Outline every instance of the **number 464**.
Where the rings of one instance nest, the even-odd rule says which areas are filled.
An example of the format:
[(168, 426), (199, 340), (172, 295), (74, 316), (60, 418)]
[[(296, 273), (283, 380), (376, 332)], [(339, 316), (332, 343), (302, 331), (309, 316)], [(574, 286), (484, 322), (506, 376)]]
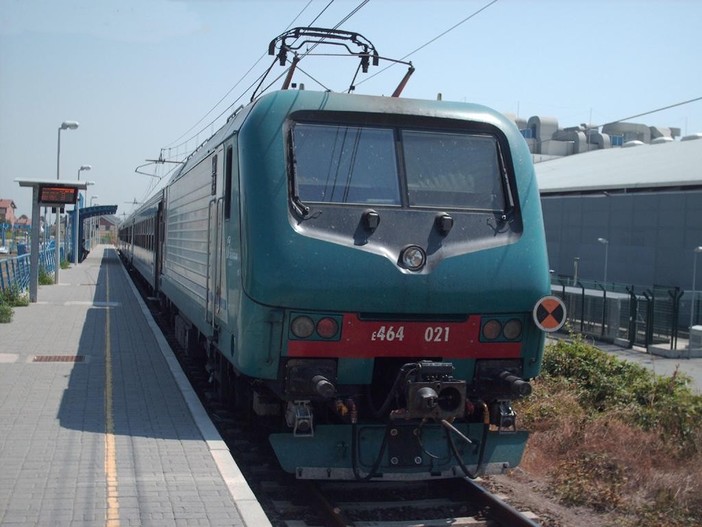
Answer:
[(381, 326), (377, 331), (372, 334), (371, 341), (385, 341), (389, 342), (397, 340), (402, 342), (404, 339), (404, 326), (398, 326), (397, 329), (393, 326), (385, 327), (387, 326)]

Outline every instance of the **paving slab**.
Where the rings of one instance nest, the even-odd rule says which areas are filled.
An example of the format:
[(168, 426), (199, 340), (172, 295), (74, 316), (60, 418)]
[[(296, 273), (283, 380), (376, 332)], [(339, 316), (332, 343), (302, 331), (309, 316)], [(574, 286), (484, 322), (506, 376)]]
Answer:
[(61, 271), (59, 284), (38, 287), (37, 303), (14, 309), (13, 322), (0, 325), (0, 525), (202, 525), (265, 526), (270, 524), (223, 441), (190, 386), (164, 338), (134, 288), (113, 246), (99, 246), (81, 263)]

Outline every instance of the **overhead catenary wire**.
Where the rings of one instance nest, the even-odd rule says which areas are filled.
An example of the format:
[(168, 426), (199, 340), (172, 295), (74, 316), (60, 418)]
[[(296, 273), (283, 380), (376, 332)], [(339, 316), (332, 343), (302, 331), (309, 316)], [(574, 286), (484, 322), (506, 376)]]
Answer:
[[(266, 56), (265, 52), (229, 90), (225, 93), (209, 111), (177, 139), (165, 146), (162, 151), (167, 149), (169, 154), (166, 159), (182, 158), (184, 154), (179, 150), (184, 146), (186, 152), (191, 150), (188, 145), (230, 111), (261, 78), (260, 76), (245, 89), (241, 95), (195, 134), (184, 141), (177, 143), (182, 139), (210, 116), (235, 90)], [(421, 45), (403, 56), (402, 60), (409, 58), (472, 19), (495, 4), (499, 0), (492, 0)], [(658, 112), (702, 100), (702, 96), (609, 122), (603, 124), (613, 124)], [(338, 28), (368, 4), (370, 0), (363, 0), (333, 27)], [(308, 27), (315, 23), (330, 7), (335, 0), (329, 0), (308, 25)], [(309, 0), (288, 25), (289, 29), (308, 9), (314, 0)], [(391, 64), (355, 84), (359, 85), (386, 71), (396, 64)], [(173, 172), (173, 167), (157, 181), (151, 181), (149, 192), (160, 183), (162, 179)], [(302, 73), (327, 90), (327, 87), (304, 70), (300, 69)], [(169, 155), (175, 150), (175, 156)], [(305, 54), (309, 53), (312, 49), (308, 49)], [(270, 88), (271, 84), (266, 89)]]
[[(152, 178), (146, 190), (143, 194), (138, 203), (142, 203), (146, 201), (151, 194), (156, 190), (161, 182), (166, 181), (169, 176), (178, 168), (178, 164), (170, 168), (166, 173), (160, 176), (151, 174)], [(156, 164), (157, 169), (158, 171), (158, 164)]]
[(702, 100), (702, 96), (676, 103), (652, 110), (651, 110), (627, 117), (613, 121), (607, 122), (601, 125), (596, 126), (602, 126), (624, 122), (629, 120), (648, 115), (669, 109), (677, 107), (695, 102)]
[[(243, 98), (244, 94), (250, 90), (261, 78), (260, 76), (252, 82), (240, 96), (236, 99), (226, 108), (221, 112), (209, 123), (204, 127), (199, 130), (196, 134), (192, 136), (187, 140), (177, 145), (173, 145), (169, 150), (173, 148), (178, 148), (182, 146), (186, 146), (191, 140), (197, 137), (206, 130), (210, 127), (219, 119), (231, 111), (232, 108)], [(177, 154), (173, 157), (168, 157), (165, 159), (173, 159), (179, 155)], [(164, 147), (162, 151), (166, 148)]]
[[(260, 62), (267, 55), (264, 53), (223, 97), (200, 119), (177, 139), (172, 142), (165, 145), (162, 150), (168, 148), (178, 148), (186, 145), (201, 134), (231, 110), (244, 96), (247, 93), (261, 80), (262, 74), (253, 82), (227, 107), (197, 132), (184, 141), (178, 143), (191, 132), (201, 123), (232, 93)], [(371, 0), (363, 0), (333, 27), (337, 28), (347, 21), (366, 5)], [(288, 25), (286, 30), (293, 26), (293, 25), (307, 9), (313, 0), (309, 0), (308, 2), (298, 14)], [(308, 26), (309, 27), (333, 4), (334, 0), (330, 0), (327, 4), (316, 16)], [(319, 81), (307, 74), (311, 78), (323, 86)]]
[[(175, 144), (185, 137), (209, 116), (213, 113), (218, 106), (236, 89), (251, 72), (265, 57), (268, 54), (264, 52), (244, 74), (217, 102), (207, 113), (180, 136), (172, 142), (166, 144), (164, 148), (172, 147), (176, 148), (185, 144), (215, 122), (239, 100), (243, 97), (243, 94), (223, 112), (216, 117), (195, 135), (191, 137), (183, 143)], [(306, 4), (289, 24), (286, 29), (291, 27), (307, 9), (313, 0), (309, 0)], [(331, 0), (327, 6), (318, 14), (315, 20), (335, 1)], [(251, 87), (250, 86), (244, 92), (248, 91)]]
[(412, 55), (436, 41), (466, 22), (471, 19), (497, 2), (499, 0), (493, 0), (487, 4), (474, 12), (457, 23), (453, 26), (443, 32), (427, 42), (401, 58), (400, 60), (404, 60)]
[(341, 25), (347, 21), (354, 15), (371, 0), (363, 0), (360, 4), (338, 23), (334, 26), (334, 30), (340, 27)]
[[(321, 16), (334, 2), (334, 0), (330, 0), (328, 3), (308, 25), (308, 27), (313, 25)], [(289, 29), (292, 25), (293, 21), (286, 29)], [(310, 0), (311, 3), (312, 0)]]
[[(184, 142), (176, 144), (201, 123), (237, 88), (266, 55), (265, 52), (246, 72), (217, 102), (205, 115), (179, 137), (170, 143), (166, 144), (164, 148), (178, 148), (186, 145), (202, 133), (215, 122), (228, 112), (243, 96), (243, 94), (239, 97), (222, 112), (216, 116), (213, 120)], [(499, 0), (492, 0), (455, 24), (426, 42), (412, 51), (403, 56), (401, 60), (407, 59), (457, 28), (495, 4)], [(611, 124), (646, 115), (699, 100), (701, 98), (696, 98), (669, 106), (610, 122), (604, 124)], [(350, 12), (338, 23), (333, 27), (337, 28), (349, 19), (371, 0), (364, 0)], [(313, 0), (309, 0), (288, 25), (288, 29), (300, 18), (313, 2)], [(396, 64), (391, 64), (358, 82), (357, 86), (388, 70)], [(308, 27), (315, 23), (328, 9), (335, 1), (330, 0), (308, 25)], [(320, 82), (312, 77), (308, 73), (303, 72), (321, 86), (327, 88)], [(245, 89), (244, 94), (256, 83), (254, 82)]]
[[(499, 0), (492, 0), (492, 1), (472, 13), (448, 29), (444, 31), (409, 53), (400, 58), (401, 61), (405, 60), (419, 51), (423, 49), (452, 31), (479, 14), (497, 2)], [(379, 75), (397, 64), (393, 63), (373, 74), (367, 77), (363, 80), (357, 83), (359, 85)]]

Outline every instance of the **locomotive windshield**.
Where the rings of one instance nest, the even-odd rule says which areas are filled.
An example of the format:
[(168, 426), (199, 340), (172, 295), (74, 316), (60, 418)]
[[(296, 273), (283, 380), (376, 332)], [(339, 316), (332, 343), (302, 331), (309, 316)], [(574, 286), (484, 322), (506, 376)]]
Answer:
[(401, 205), (393, 129), (309, 124), (297, 124), (293, 131), (296, 185), (299, 199), (304, 202), (352, 203)]
[(292, 130), (292, 149), (295, 198), (304, 203), (330, 203), (504, 211), (506, 207), (506, 183), (497, 138), (487, 134), (325, 124), (296, 123)]

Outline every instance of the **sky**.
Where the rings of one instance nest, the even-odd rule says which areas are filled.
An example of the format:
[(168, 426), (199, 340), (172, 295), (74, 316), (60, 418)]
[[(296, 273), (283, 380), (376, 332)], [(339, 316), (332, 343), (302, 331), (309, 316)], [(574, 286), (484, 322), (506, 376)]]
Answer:
[[(291, 27), (312, 25), (357, 32), (373, 43), (381, 57), (411, 61), (416, 70), (402, 95), (408, 97), (474, 102), (527, 119), (532, 116), (557, 117), (560, 127), (607, 123), (674, 105), (668, 109), (629, 120), (649, 125), (680, 128), (682, 135), (702, 132), (702, 71), (699, 47), (699, 26), (702, 21), (702, 3), (698, 0), (420, 0), (0, 0), (0, 199), (13, 199), (17, 214), (31, 216), (31, 190), (16, 184), (15, 179), (56, 179), (59, 128), (65, 120), (79, 121), (79, 129), (61, 131), (59, 179), (76, 180), (81, 166), (91, 164), (92, 170), (80, 172), (80, 179), (92, 181), (87, 199), (94, 204), (117, 205), (120, 218), (165, 184), (174, 165), (147, 163), (159, 157), (183, 158), (220, 127), (233, 110), (251, 99), (251, 87), (274, 60), (266, 54), (270, 41)], [(295, 77), (309, 89), (347, 90), (358, 62), (340, 57), (308, 57), (299, 64), (310, 76)], [(383, 60), (356, 80), (356, 93), (390, 95), (407, 69)], [(266, 86), (285, 70), (275, 64)]]

